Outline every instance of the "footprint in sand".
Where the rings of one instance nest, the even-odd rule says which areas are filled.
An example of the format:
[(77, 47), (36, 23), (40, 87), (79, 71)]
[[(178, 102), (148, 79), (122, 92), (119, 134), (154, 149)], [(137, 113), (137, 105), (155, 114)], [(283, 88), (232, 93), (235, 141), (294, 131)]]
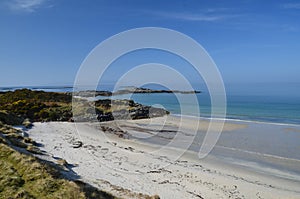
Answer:
[(99, 152), (104, 155), (108, 153), (109, 149), (107, 148), (101, 148)]
[(95, 156), (99, 158), (101, 158), (99, 157), (105, 158), (105, 156), (109, 151), (109, 149), (107, 148), (101, 148), (101, 145), (100, 147), (98, 146), (97, 148), (93, 146), (93, 147), (88, 146), (87, 148), (89, 152), (90, 152)]

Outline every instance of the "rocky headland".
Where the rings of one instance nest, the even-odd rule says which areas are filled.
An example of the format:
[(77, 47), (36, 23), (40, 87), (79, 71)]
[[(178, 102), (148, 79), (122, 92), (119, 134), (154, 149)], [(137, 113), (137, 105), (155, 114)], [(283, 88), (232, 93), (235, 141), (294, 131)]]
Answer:
[(99, 121), (99, 122), (117, 119), (141, 119), (163, 116), (170, 113), (167, 110), (150, 106), (143, 105), (127, 99), (121, 100), (101, 99), (103, 100), (90, 101), (83, 98), (72, 98), (72, 93), (62, 93), (38, 91), (34, 91), (27, 89), (22, 89), (20, 90), (4, 92), (0, 93), (0, 120), (6, 124), (15, 125), (19, 125), (26, 121), (27, 125), (31, 122), (63, 121)]

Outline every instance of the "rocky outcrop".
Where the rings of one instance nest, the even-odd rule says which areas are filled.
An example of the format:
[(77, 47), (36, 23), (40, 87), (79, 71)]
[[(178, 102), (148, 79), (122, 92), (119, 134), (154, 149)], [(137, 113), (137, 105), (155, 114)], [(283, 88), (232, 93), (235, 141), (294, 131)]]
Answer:
[(160, 117), (170, 113), (166, 110), (161, 108), (157, 108), (136, 103), (132, 100), (113, 100), (106, 99), (102, 100), (98, 100), (94, 102), (81, 101), (77, 101), (74, 108), (75, 112), (73, 118), (76, 121), (84, 122), (86, 121), (90, 121), (94, 122), (97, 121), (101, 122), (115, 120), (143, 119), (147, 118)]

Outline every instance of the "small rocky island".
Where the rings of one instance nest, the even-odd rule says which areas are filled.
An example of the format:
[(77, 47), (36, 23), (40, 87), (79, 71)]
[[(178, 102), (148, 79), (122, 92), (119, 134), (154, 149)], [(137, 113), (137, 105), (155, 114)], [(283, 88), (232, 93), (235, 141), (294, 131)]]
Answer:
[(130, 94), (134, 93), (134, 94), (161, 93), (173, 93), (188, 94), (192, 94), (201, 93), (201, 91), (194, 90), (190, 91), (172, 90), (158, 90), (146, 88), (132, 87), (125, 87), (125, 88), (118, 90), (114, 92), (108, 91), (94, 91), (90, 90), (86, 91), (80, 91), (75, 93), (75, 95), (78, 95), (83, 97), (102, 96), (115, 96), (119, 95)]

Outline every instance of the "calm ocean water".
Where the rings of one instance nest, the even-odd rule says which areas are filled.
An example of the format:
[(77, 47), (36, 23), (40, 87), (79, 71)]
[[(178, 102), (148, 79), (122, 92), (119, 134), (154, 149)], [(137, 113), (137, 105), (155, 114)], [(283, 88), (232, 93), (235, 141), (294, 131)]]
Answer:
[[(226, 118), (231, 119), (256, 121), (277, 123), (300, 124), (300, 96), (275, 96), (233, 95), (227, 95), (227, 114)], [(196, 107), (197, 105), (200, 109), (200, 117), (210, 117), (211, 110), (210, 107), (210, 97), (208, 93), (204, 92), (195, 95), (198, 101), (198, 105), (193, 102), (192, 97), (194, 96), (187, 94), (185, 95), (179, 94), (182, 100), (179, 102), (174, 94), (162, 93), (154, 94), (142, 94), (122, 95), (114, 97), (120, 99), (132, 99), (137, 102), (147, 105), (153, 105), (163, 107), (170, 111), (173, 114), (180, 114), (192, 116), (199, 116)], [(70, 92), (74, 89), (68, 86), (62, 87), (56, 86), (58, 87), (26, 87), (35, 90), (41, 90), (57, 92)], [(23, 87), (13, 87), (0, 88), (0, 91), (5, 91), (19, 89)], [(99, 99), (104, 97), (98, 97)]]
[[(229, 119), (245, 120), (277, 123), (300, 124), (300, 99), (296, 97), (278, 97), (248, 96), (237, 96), (227, 96), (227, 114), (226, 118)], [(130, 97), (135, 101), (143, 104), (150, 105), (162, 106), (168, 110), (173, 114), (180, 114), (194, 116), (198, 116), (198, 112), (196, 108), (197, 104), (193, 103), (191, 95), (181, 95), (182, 99), (180, 104), (175, 95), (163, 93), (161, 94), (134, 94)], [(206, 93), (201, 93), (196, 95), (200, 112), (200, 117), (210, 117), (211, 112), (210, 105), (210, 96)], [(130, 95), (124, 95), (122, 96), (118, 96), (119, 99), (128, 99)]]

